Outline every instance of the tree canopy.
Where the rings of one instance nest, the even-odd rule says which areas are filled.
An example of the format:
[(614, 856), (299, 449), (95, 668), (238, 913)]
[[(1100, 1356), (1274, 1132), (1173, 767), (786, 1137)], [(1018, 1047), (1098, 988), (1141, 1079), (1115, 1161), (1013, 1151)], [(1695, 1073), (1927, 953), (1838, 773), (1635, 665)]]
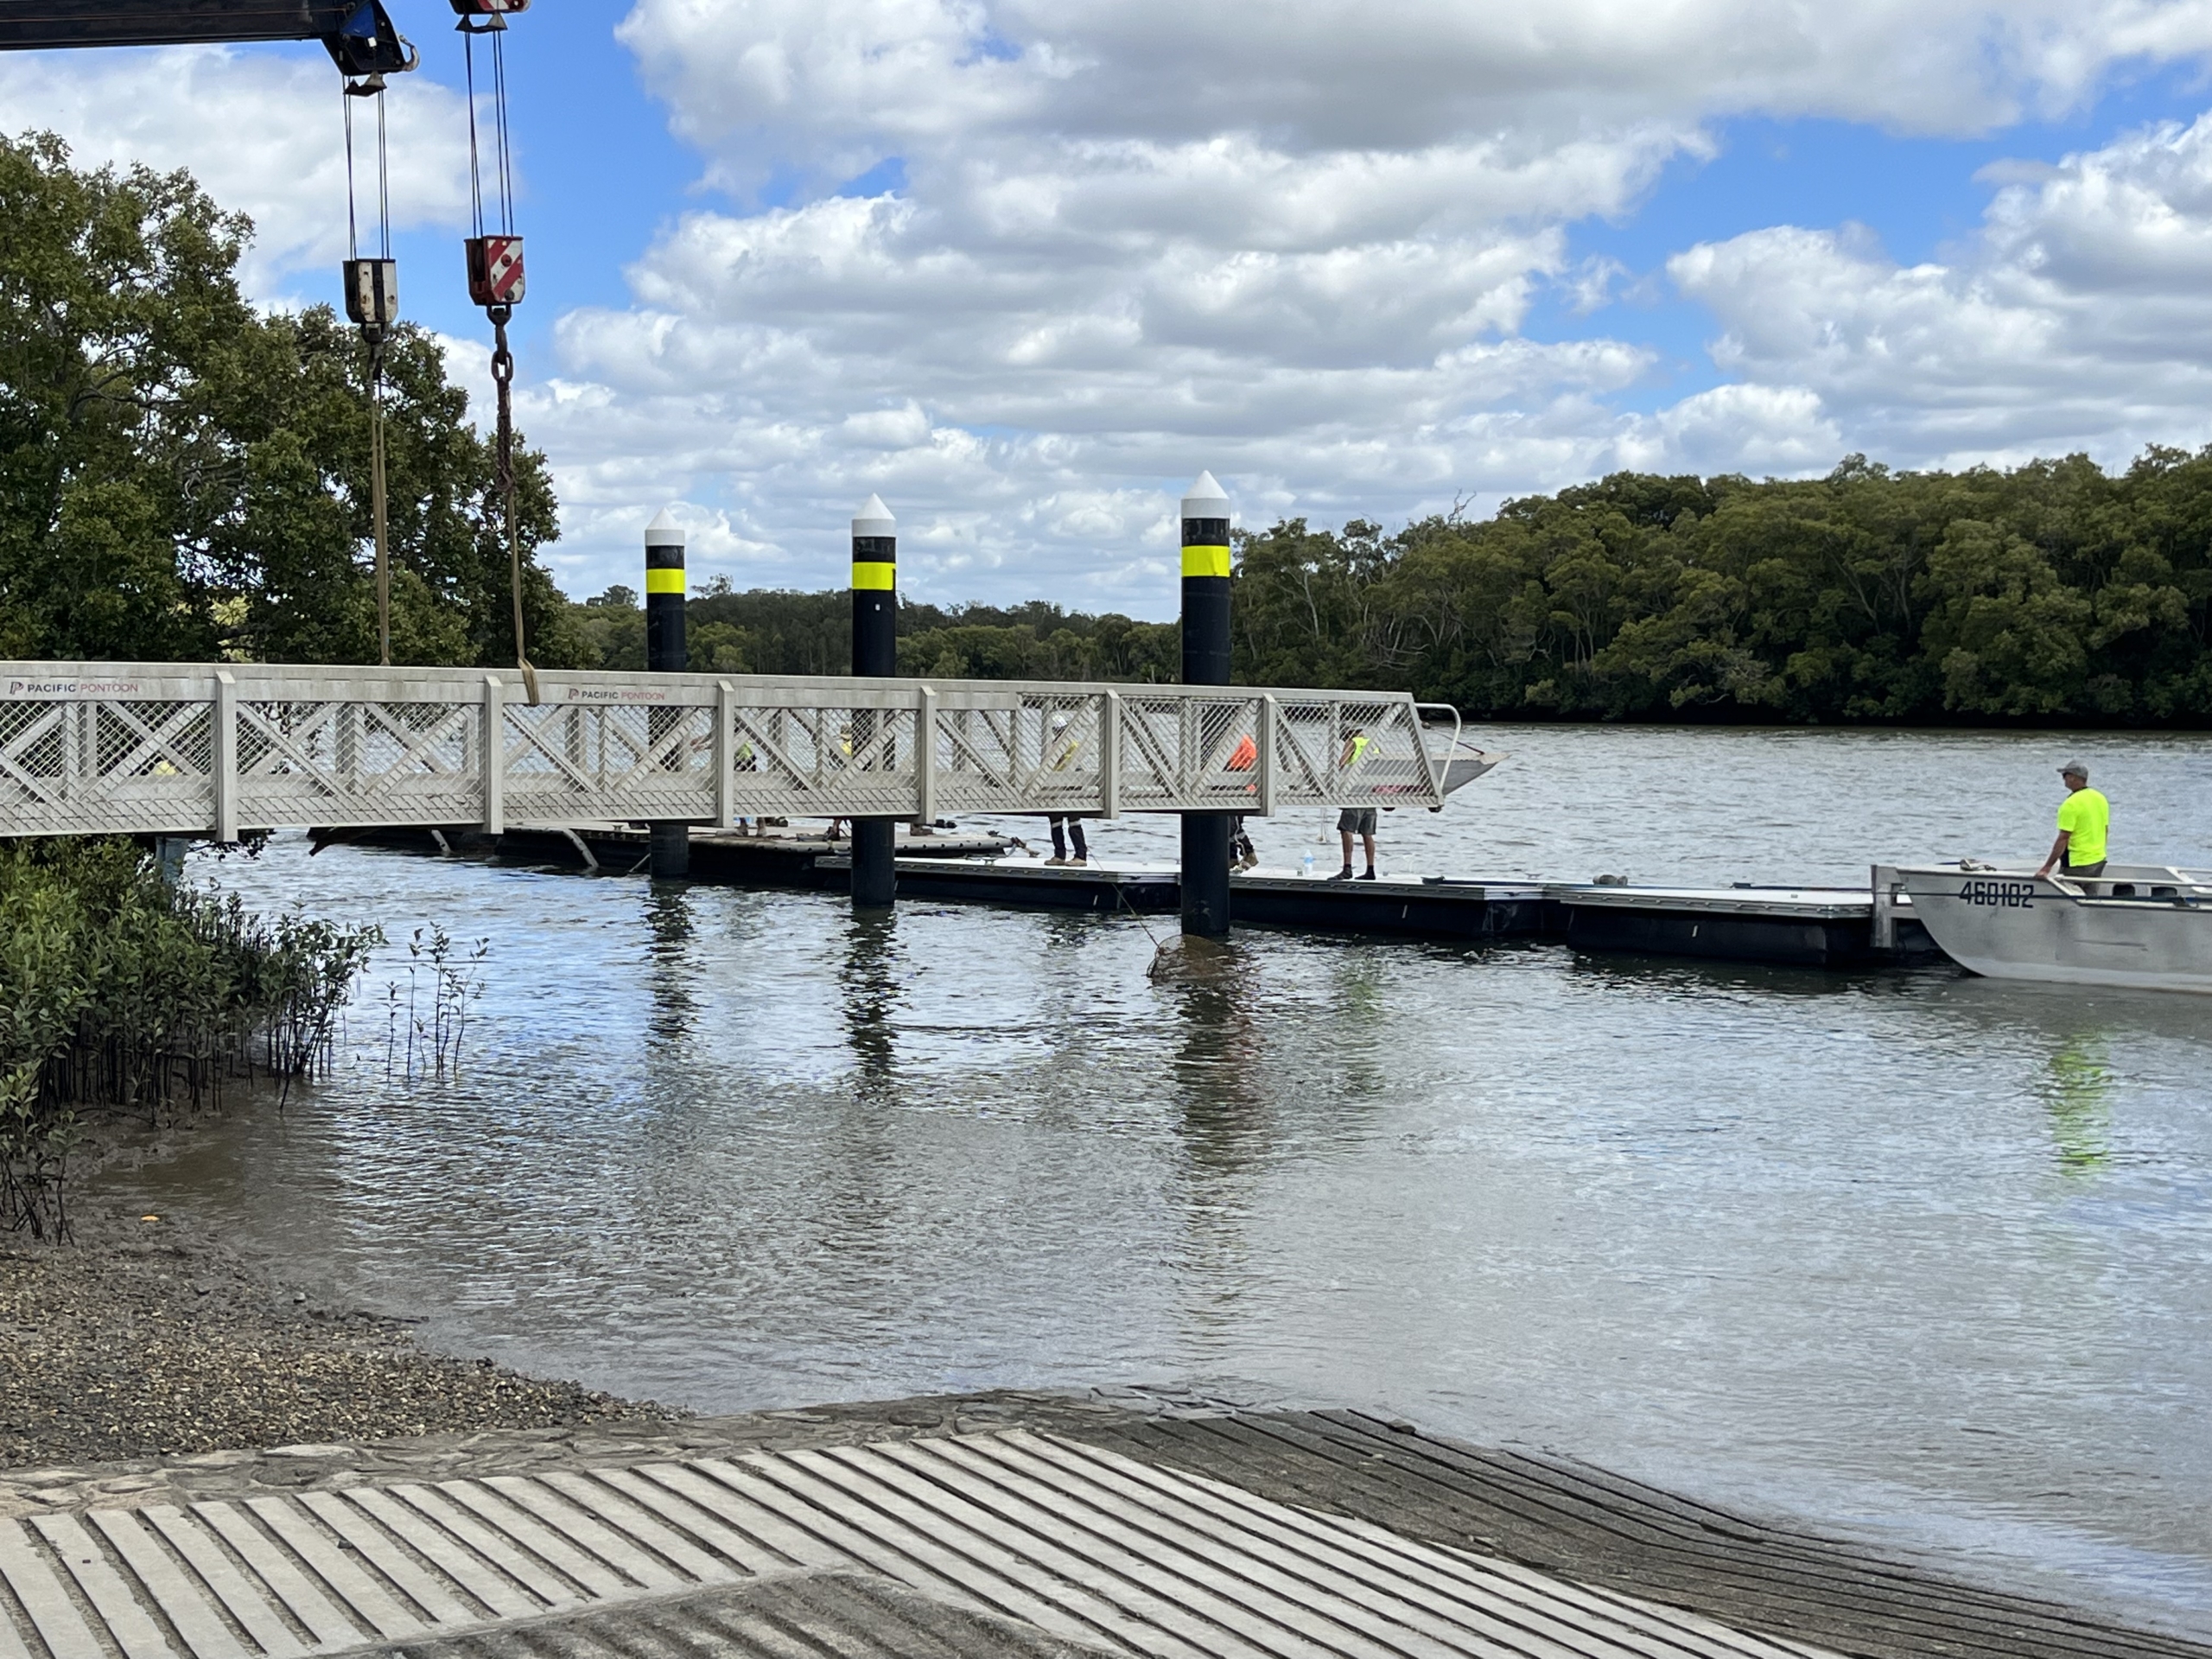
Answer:
[[(1242, 683), (1406, 690), (1486, 716), (1867, 722), (2212, 723), (2212, 455), (2154, 447), (2116, 475), (2080, 455), (2005, 469), (1897, 473), (1853, 455), (1822, 480), (1624, 474), (1507, 504), (1488, 522), (1434, 517), (1392, 533), (1360, 520), (1332, 531), (1293, 519), (1236, 539), (1233, 663)], [(364, 349), (327, 308), (264, 315), (241, 296), (235, 272), (251, 225), (219, 209), (185, 173), (76, 169), (58, 138), (37, 135), (0, 151), (0, 654), (15, 658), (365, 662), (376, 656)], [(410, 664), (501, 664), (512, 657), (507, 566), (491, 453), (430, 336), (404, 327), (387, 350), (387, 435), (395, 658)], [(1180, 657), (1175, 626), (1071, 612), (1041, 601), (1014, 607), (900, 606), (899, 671), (942, 677), (1173, 679)], [(733, 590), (723, 582), (690, 603), (691, 664), (705, 671), (836, 675), (849, 666), (849, 595)], [(643, 667), (645, 626), (633, 590), (569, 605), (534, 556), (558, 531), (543, 457), (525, 450), (518, 467), (531, 656), (543, 666)]]
[[(900, 675), (947, 678), (1173, 681), (1179, 671), (1179, 637), (1175, 625), (1141, 622), (1117, 613), (1070, 613), (1043, 601), (1007, 608), (973, 604), (947, 607), (902, 599), (897, 613), (898, 669)], [(804, 592), (764, 589), (738, 592), (724, 579), (705, 585), (686, 607), (688, 662), (696, 671), (836, 676), (851, 671), (851, 590)], [(598, 667), (635, 670), (645, 667), (645, 620), (635, 589), (619, 585), (574, 608), (574, 626)]]
[(1334, 533), (1294, 520), (1240, 539), (1233, 610), (1236, 677), (1246, 683), (1405, 689), (1484, 716), (1931, 723), (2048, 721), (2199, 726), (2212, 722), (2212, 454), (2153, 448), (2116, 476), (2080, 455), (2001, 469), (1898, 474), (1854, 455), (1820, 480), (1619, 474), (1548, 495), (1510, 501), (1487, 523), (1432, 518), (1390, 536), (1357, 521)]
[[(219, 209), (184, 172), (78, 170), (58, 138), (0, 139), (0, 654), (15, 658), (363, 662), (377, 658), (365, 350), (328, 308), (264, 315), (240, 295), (235, 270), (251, 226)], [(493, 664), (512, 659), (508, 565), (490, 444), (467, 423), (467, 393), (448, 381), (441, 348), (422, 330), (404, 327), (387, 348), (386, 428), (395, 660), (432, 664)], [(526, 554), (524, 608), (533, 658), (547, 665), (575, 664), (582, 649), (535, 550), (558, 533), (543, 456), (518, 455), (518, 514)]]

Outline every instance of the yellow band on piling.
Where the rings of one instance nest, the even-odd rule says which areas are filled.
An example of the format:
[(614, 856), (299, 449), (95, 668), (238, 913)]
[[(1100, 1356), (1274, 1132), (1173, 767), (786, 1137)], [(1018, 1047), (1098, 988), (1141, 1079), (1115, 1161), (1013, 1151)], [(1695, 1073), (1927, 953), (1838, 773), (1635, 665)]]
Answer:
[(683, 594), (685, 588), (685, 571), (682, 569), (648, 569), (645, 574), (645, 588), (648, 594)]
[(1182, 549), (1182, 575), (1185, 578), (1199, 577), (1229, 577), (1230, 574), (1230, 549), (1226, 546), (1186, 546)]
[(895, 587), (895, 563), (886, 562), (856, 562), (852, 566), (852, 588), (857, 590), (893, 590)]

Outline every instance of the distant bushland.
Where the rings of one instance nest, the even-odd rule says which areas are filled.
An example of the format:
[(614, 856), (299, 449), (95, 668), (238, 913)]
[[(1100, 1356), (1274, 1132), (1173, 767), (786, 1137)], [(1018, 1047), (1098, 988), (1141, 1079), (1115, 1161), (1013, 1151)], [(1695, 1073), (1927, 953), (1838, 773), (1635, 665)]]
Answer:
[(1853, 455), (1825, 478), (1805, 481), (1621, 474), (1553, 494), (1511, 500), (1485, 523), (1433, 517), (1391, 535), (1359, 522), (1332, 533), (1290, 520), (1241, 540), (1234, 613), (1238, 677), (1252, 682), (1396, 688), (1493, 717), (1916, 724), (2066, 723), (2200, 727), (2212, 723), (2212, 658), (2206, 635), (2212, 593), (2212, 454), (2153, 448), (2116, 476), (2082, 456), (1955, 473), (1897, 473)]
[[(1863, 724), (2049, 724), (2197, 728), (2212, 725), (2212, 454), (2154, 448), (2116, 475), (2082, 456), (1954, 473), (1894, 472), (1855, 455), (1818, 480), (1627, 474), (1506, 503), (1490, 521), (1433, 517), (1392, 533), (1357, 520), (1332, 531), (1297, 518), (1236, 536), (1233, 664), (1241, 683), (1403, 690), (1487, 718)], [(984, 678), (1173, 680), (1180, 658), (1177, 625), (1068, 612), (1040, 601), (1010, 608), (901, 604), (898, 662), (902, 674)], [(849, 592), (728, 591), (726, 584), (690, 601), (692, 666), (708, 671), (836, 675), (850, 664)], [(645, 632), (634, 592), (622, 588), (573, 609), (574, 632), (607, 668), (642, 668)]]
[[(1484, 717), (1867, 723), (2212, 725), (2212, 454), (2153, 447), (2118, 474), (2081, 456), (1955, 472), (1896, 472), (1854, 455), (1816, 480), (1626, 474), (1508, 502), (1488, 521), (1433, 517), (1392, 532), (1360, 520), (1329, 531), (1298, 518), (1236, 537), (1234, 666), (1243, 683), (1408, 690)], [(251, 229), (180, 173), (78, 168), (54, 137), (0, 142), (0, 657), (364, 663), (378, 654), (364, 353), (328, 308), (264, 314), (245, 299), (235, 274)], [(513, 616), (493, 458), (432, 335), (403, 327), (386, 352), (393, 652), (398, 663), (491, 665), (512, 659)], [(1016, 607), (901, 605), (899, 671), (950, 677), (1170, 680), (1180, 658), (1175, 625), (1067, 611), (1043, 599)], [(847, 592), (732, 591), (723, 585), (691, 601), (691, 660), (704, 671), (836, 675), (850, 664)], [(544, 457), (525, 448), (518, 460), (524, 610), (531, 658), (543, 667), (643, 668), (645, 627), (633, 591), (568, 603), (537, 556), (558, 522)]]
[[(971, 604), (947, 607), (902, 600), (898, 614), (898, 669), (900, 675), (954, 678), (1171, 682), (1179, 674), (1179, 635), (1176, 624), (1142, 622), (1118, 613), (1071, 613), (1041, 600), (1010, 608)], [(734, 590), (724, 582), (707, 587), (686, 606), (690, 666), (696, 671), (782, 675), (844, 675), (851, 667), (851, 591)], [(568, 632), (597, 654), (597, 665), (612, 670), (642, 670), (645, 665), (644, 617), (635, 590), (619, 587), (572, 608)]]

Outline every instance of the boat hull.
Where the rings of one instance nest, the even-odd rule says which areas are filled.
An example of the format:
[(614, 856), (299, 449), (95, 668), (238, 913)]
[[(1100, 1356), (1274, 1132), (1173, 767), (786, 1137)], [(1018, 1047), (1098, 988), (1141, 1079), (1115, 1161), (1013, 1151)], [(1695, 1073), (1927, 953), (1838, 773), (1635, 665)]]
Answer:
[(2158, 867), (2115, 867), (2096, 880), (2063, 883), (2020, 870), (1952, 866), (1898, 868), (1900, 890), (1910, 899), (1912, 912), (1946, 954), (1972, 972), (1998, 979), (2212, 994), (2212, 893), (2199, 874)]

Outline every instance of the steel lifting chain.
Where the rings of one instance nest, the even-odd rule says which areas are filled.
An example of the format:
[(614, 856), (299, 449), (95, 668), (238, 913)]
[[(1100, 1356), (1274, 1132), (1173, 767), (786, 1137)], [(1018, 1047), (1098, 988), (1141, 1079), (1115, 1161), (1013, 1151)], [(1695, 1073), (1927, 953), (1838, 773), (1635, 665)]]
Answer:
[[(500, 499), (511, 568), (511, 589), (517, 664), (531, 705), (541, 701), (536, 671), (527, 657), (524, 603), (523, 560), (512, 451), (512, 385), (515, 363), (507, 340), (507, 324), (524, 293), (523, 240), (513, 229), (512, 188), (504, 60), (505, 15), (526, 9), (530, 0), (452, 0), (465, 44), (474, 234), (466, 244), (471, 299), (484, 308), (495, 332), (492, 370), (496, 391), (495, 482)], [(489, 38), (493, 73), (494, 163), (501, 226), (497, 233), (486, 233), (483, 200), (482, 171), (477, 124), (474, 42), (479, 34)]]
[(505, 534), (510, 555), (513, 626), (518, 669), (524, 677), (529, 702), (534, 706), (540, 702), (535, 670), (526, 655), (523, 592), (523, 563), (512, 459), (512, 385), (515, 364), (507, 343), (506, 325), (512, 313), (509, 305), (490, 307), (486, 313), (494, 327), (495, 342), (492, 363), (497, 404), (495, 480), (503, 505)]

